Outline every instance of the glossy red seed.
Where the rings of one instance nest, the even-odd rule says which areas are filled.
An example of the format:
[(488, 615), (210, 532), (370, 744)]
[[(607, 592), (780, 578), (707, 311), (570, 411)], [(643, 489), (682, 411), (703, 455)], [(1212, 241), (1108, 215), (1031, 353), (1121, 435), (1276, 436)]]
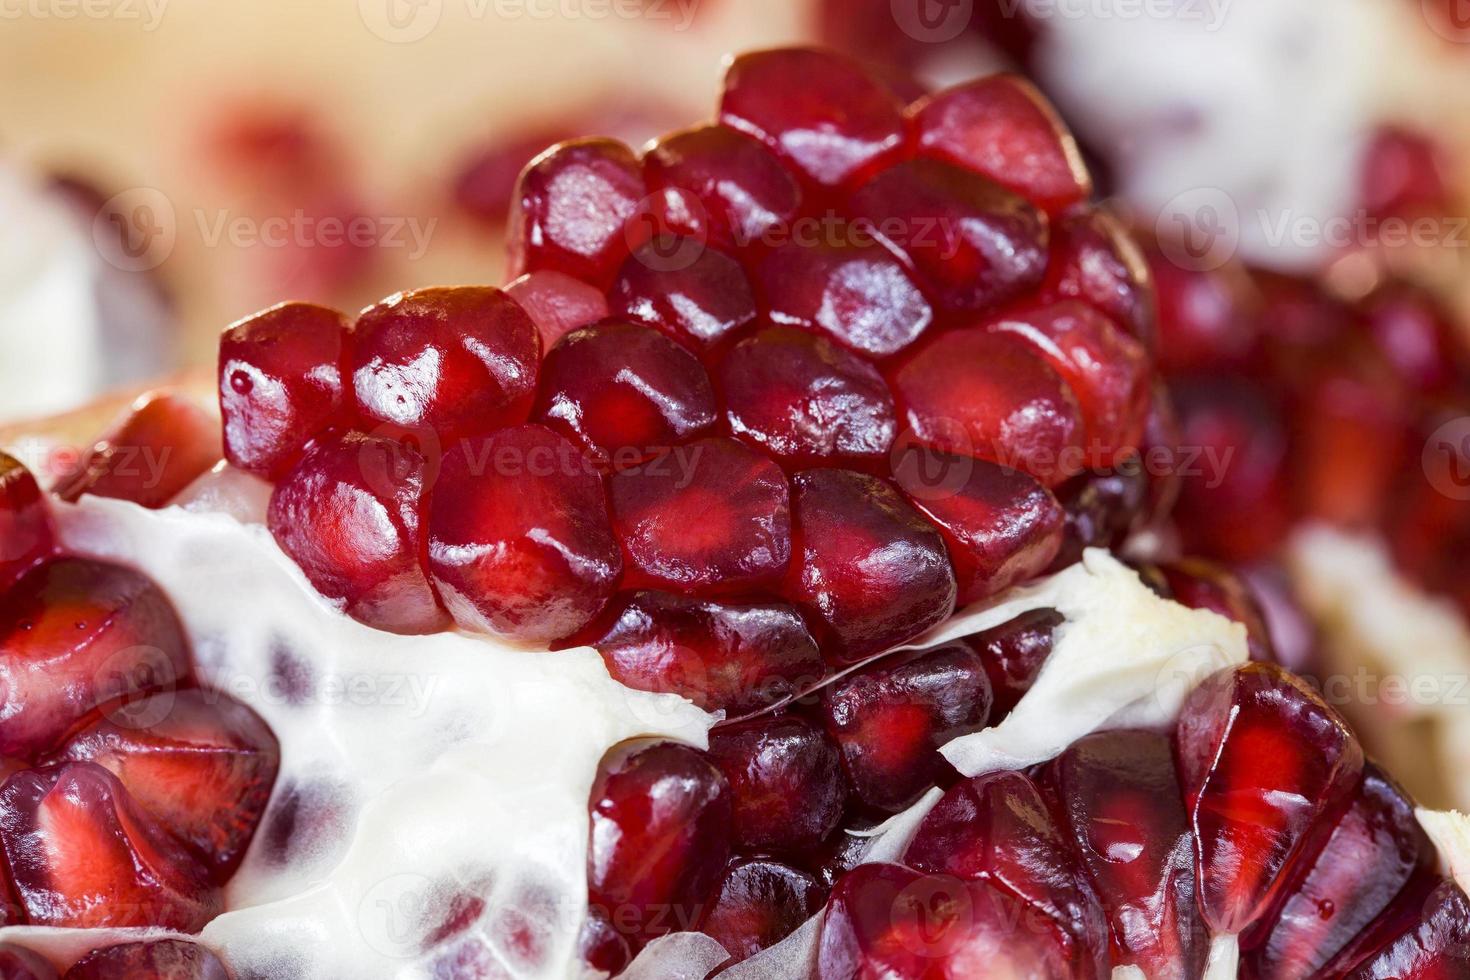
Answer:
[(1102, 471), (1085, 471), (1055, 487), (1055, 494), (1065, 516), (1062, 541), (1052, 565), (1053, 569), (1065, 568), (1080, 560), (1085, 549), (1091, 547), (1117, 549), (1125, 543), (1131, 533), (1146, 519), (1150, 493), (1150, 478), (1136, 457), (1118, 467)]
[(1445, 391), (1463, 377), (1466, 364), (1466, 350), (1454, 319), (1430, 293), (1415, 286), (1395, 282), (1380, 288), (1361, 302), (1358, 311), (1374, 344), (1392, 367), (1397, 377), (1413, 389), (1425, 392)]
[(89, 763), (72, 763), (16, 773), (0, 789), (0, 840), (10, 872), (32, 924), (73, 928), (95, 928), (151, 926), (195, 933), (222, 910), (221, 896), (189, 853), (133, 801), (120, 782), (103, 768)]
[(1176, 776), (1170, 740), (1165, 734), (1123, 730), (1090, 735), (1073, 744), (1051, 767), (1062, 817), (1109, 920), (1114, 966), (1136, 965), (1151, 980), (1185, 980), (1202, 975), (1210, 943), (1199, 921), (1194, 899), (1193, 841)]
[(709, 758), (722, 770), (730, 786), (734, 809), (733, 845), (738, 849), (780, 853), (796, 858), (820, 844), (839, 824), (848, 796), (837, 744), (816, 724), (799, 714), (780, 717), (755, 719), (715, 729), (710, 736)]
[(990, 680), (994, 699), (991, 715), (992, 722), (997, 721), (1012, 710), (1020, 699), (1031, 687), (1052, 649), (1054, 632), (1065, 620), (1059, 613), (1049, 609), (1039, 609), (1026, 612), (1005, 624), (966, 638), (965, 642), (980, 654)]
[(802, 196), (799, 184), (783, 163), (757, 139), (724, 125), (709, 124), (662, 136), (645, 153), (643, 163), (645, 176), (669, 230), (728, 248), (760, 247), (774, 230), (788, 230), (800, 207)]
[(941, 91), (910, 109), (916, 145), (920, 153), (943, 159), (1000, 183), (1052, 213), (1090, 197), (1091, 181), (1074, 139), (1049, 103), (1030, 83), (1018, 76), (1001, 73)]
[(610, 976), (617, 976), (626, 968), (632, 959), (633, 954), (628, 940), (614, 928), (606, 912), (596, 908), (589, 908), (587, 917), (578, 935), (578, 953), (585, 964)]
[(344, 339), (350, 323), (342, 313), (320, 306), (300, 302), (281, 304), (237, 322), (226, 330), (219, 343), (218, 378), (226, 460), (236, 467), (276, 480), (298, 461), (307, 443), (324, 429), (341, 421), (343, 406), (342, 367)]
[(230, 980), (230, 974), (218, 957), (204, 946), (179, 940), (166, 939), (109, 946), (88, 954), (67, 971), (63, 980), (214, 980)]
[(727, 254), (689, 239), (661, 235), (639, 248), (622, 266), (608, 296), (613, 313), (655, 327), (694, 346), (714, 344), (753, 321), (757, 315), (756, 303), (749, 280), (741, 266)]
[(607, 481), (614, 529), (624, 549), (629, 586), (664, 588), (703, 594), (731, 593), (775, 582), (786, 572), (792, 554), (790, 496), (785, 476), (775, 463), (740, 443), (724, 438), (707, 438), (677, 448), (637, 468), (616, 473)]
[(597, 647), (614, 679), (633, 689), (682, 695), (708, 711), (724, 710), (728, 717), (737, 717), (793, 697), (819, 681), (826, 671), (815, 640), (794, 607), (775, 601), (719, 601), (646, 590), (616, 597), (597, 622), (569, 642)]
[(1431, 869), (1435, 851), (1417, 822), (1412, 801), (1371, 762), (1365, 767), (1363, 783), (1321, 850), (1291, 886), (1278, 911), (1258, 929), (1245, 956), (1246, 968), (1256, 976), (1315, 976), (1392, 904), (1414, 875)]
[(812, 470), (797, 474), (792, 480), (793, 558), (784, 590), (787, 597), (813, 611), (825, 626), (824, 653), (836, 663), (851, 664), (918, 635), (951, 615), (958, 587), (940, 534), (887, 483), (873, 477), (844, 470)]
[(826, 187), (849, 184), (891, 157), (902, 143), (904, 124), (899, 103), (890, 90), (853, 61), (835, 53), (812, 49), (791, 48), (747, 53), (736, 58), (727, 71), (720, 109), (722, 123), (757, 137), (794, 164), (809, 180)]
[(8, 980), (57, 980), (58, 972), (46, 959), (36, 952), (11, 943), (0, 943), (0, 976)]
[(109, 770), (127, 786), (134, 800), (186, 845), (221, 885), (239, 864), (265, 810), (279, 765), (279, 744), (264, 721), (249, 708), (223, 694), (192, 689), (155, 695), (96, 718), (48, 757), (47, 762), (93, 762)]
[(146, 393), (133, 403), (128, 414), (99, 439), (77, 470), (60, 480), (52, 491), (64, 500), (73, 502), (84, 494), (127, 500), (149, 508), (161, 508), (221, 458), (218, 423), (208, 413), (186, 397), (166, 391)]
[(958, 583), (958, 604), (963, 607), (1039, 575), (1052, 562), (1062, 541), (1063, 512), (1055, 497), (1034, 479), (986, 460), (958, 457), (911, 445), (894, 462), (894, 480), (912, 505), (942, 532)]
[(903, 417), (917, 442), (938, 450), (990, 460), (1029, 473), (1051, 487), (1080, 469), (1084, 461), (1084, 430), (1077, 398), (1067, 383), (1031, 345), (1017, 337), (976, 327), (943, 332), (922, 346), (893, 373), (891, 380)]
[(545, 269), (557, 270), (602, 289), (606, 287), (631, 250), (646, 241), (651, 230), (636, 218), (644, 212), (647, 189), (636, 157), (625, 145), (610, 139), (584, 139), (558, 144), (532, 161), (522, 173), (517, 185), (507, 234), (510, 277)]
[(1205, 559), (1187, 558), (1158, 567), (1169, 590), (1169, 597), (1190, 608), (1208, 610), (1245, 625), (1252, 660), (1267, 662), (1275, 661), (1273, 642), (1262, 608), (1246, 582), (1228, 569)]
[(365, 420), (411, 430), (430, 429), (445, 445), (454, 436), (483, 431), (523, 421), (529, 412), (536, 388), (541, 349), (537, 328), (525, 311), (502, 291), (487, 287), (432, 287), (392, 296), (361, 312), (352, 334), (350, 363), (356, 408)]
[(937, 160), (917, 159), (894, 165), (878, 174), (853, 195), (849, 206), (860, 224), (897, 254), (910, 260), (931, 297), (945, 310), (958, 314), (988, 311), (1041, 285), (1048, 262), (1048, 225), (1045, 215), (1024, 199), (985, 178)]
[(726, 415), (732, 434), (779, 458), (787, 466), (808, 466), (820, 463), (877, 464), (890, 450), (896, 427), (893, 397), (880, 374), (867, 362), (823, 338), (790, 328), (770, 327), (734, 346), (720, 363), (717, 379), (727, 407)]
[(1470, 900), (1455, 883), (1445, 880), (1412, 906), (1402, 910), (1396, 915), (1383, 943), (1346, 974), (1346, 980), (1452, 980), (1470, 975)]
[(630, 324), (610, 322), (576, 331), (563, 338), (548, 354), (541, 370), (542, 380), (535, 415), (540, 420), (574, 438), (599, 464), (623, 468), (642, 462), (700, 434), (715, 423), (717, 409), (714, 390), (703, 366), (688, 350), (652, 328)]
[(833, 225), (816, 241), (794, 241), (777, 247), (760, 263), (756, 275), (765, 308), (772, 322), (824, 333), (858, 353), (880, 358), (902, 351), (924, 332), (934, 320), (934, 310), (901, 262), (864, 226), (842, 223)]
[(1148, 263), (1120, 220), (1105, 209), (1076, 209), (1054, 222), (1051, 238), (1051, 255), (1042, 294), (1047, 298), (1066, 298), (1086, 302), (1125, 327), (1151, 351), (1156, 347), (1158, 330), (1152, 278)]
[(892, 813), (902, 809), (953, 770), (937, 750), (953, 739), (982, 729), (989, 718), (992, 695), (983, 661), (968, 645), (954, 643), (939, 647), (896, 654), (844, 676), (823, 690), (821, 707), (828, 730), (841, 748), (844, 765), (857, 796), (867, 804)]
[(607, 299), (602, 292), (563, 273), (553, 270), (544, 270), (522, 275), (507, 285), (504, 290), (532, 319), (540, 336), (542, 351), (549, 351), (566, 334), (605, 319), (609, 314)]
[(524, 425), (463, 442), (445, 455), (427, 517), (429, 571), (448, 611), (461, 627), (525, 642), (543, 642), (568, 636), (588, 623), (600, 611), (617, 586), (623, 562), (609, 525), (602, 483), (592, 465), (571, 442), (540, 425)]
[(731, 794), (720, 771), (695, 750), (675, 743), (636, 741), (618, 746), (603, 760), (591, 792), (591, 827), (588, 860), (589, 897), (593, 906), (601, 906), (619, 932), (640, 939), (694, 928), (712, 900), (728, 857), (731, 822)]
[(1240, 932), (1265, 916), (1289, 879), (1293, 862), (1308, 854), (1326, 829), (1321, 818), (1336, 811), (1359, 781), (1363, 763), (1362, 749), (1337, 714), (1303, 683), (1274, 665), (1254, 663), (1214, 674), (1192, 693), (1182, 710), (1176, 732), (1177, 764), (1196, 840), (1199, 905), (1205, 921), (1215, 932)]
[(740, 962), (782, 940), (820, 910), (825, 898), (825, 891), (811, 874), (774, 860), (756, 858), (733, 861), (726, 871), (714, 901), (700, 929), (714, 939), (730, 953), (730, 962)]
[(1172, 261), (1155, 247), (1147, 253), (1158, 300), (1159, 350), (1160, 365), (1168, 374), (1244, 367), (1256, 357), (1261, 341), (1261, 296), (1243, 266), (1233, 263), (1208, 271), (1186, 268)]
[(56, 551), (55, 530), (49, 506), (33, 474), (14, 457), (0, 450), (0, 590), (7, 587), (40, 561)]
[[(1446, 213), (1454, 206), (1446, 175), (1449, 171), (1444, 149), (1432, 135), (1397, 126), (1383, 125), (1374, 133), (1363, 155), (1360, 174), (1360, 190), (1363, 206), (1369, 214), (1380, 217)], [(1431, 17), (1440, 17), (1440, 12), (1425, 8)], [(1445, 10), (1454, 9), (1447, 3), (1441, 3)]]
[(6, 710), (0, 724), (0, 755), (29, 759), (54, 747), (75, 723), (95, 708), (114, 699), (172, 687), (190, 673), (188, 646), (180, 620), (160, 589), (141, 574), (114, 564), (61, 556), (36, 567), (0, 597), (0, 685), (5, 689)]
[(422, 508), (430, 472), (424, 456), (408, 443), (354, 433), (316, 443), (276, 486), (271, 497), (267, 523), (279, 546), (299, 565), (316, 590), (358, 620), (376, 628), (401, 633), (430, 633), (443, 627), (447, 622), (422, 565)]

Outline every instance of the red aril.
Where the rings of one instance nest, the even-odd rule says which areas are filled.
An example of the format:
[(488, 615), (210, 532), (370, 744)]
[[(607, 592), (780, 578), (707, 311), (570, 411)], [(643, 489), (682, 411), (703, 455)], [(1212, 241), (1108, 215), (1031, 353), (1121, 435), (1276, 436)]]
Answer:
[(1358, 312), (1374, 345), (1404, 384), (1419, 392), (1444, 392), (1453, 388), (1464, 375), (1467, 360), (1465, 342), (1460, 338), (1458, 325), (1452, 315), (1427, 291), (1407, 283), (1390, 282), (1366, 297), (1359, 305)]
[(763, 858), (734, 860), (727, 869), (701, 929), (729, 952), (733, 963), (742, 961), (782, 940), (821, 909), (826, 892), (811, 874), (774, 860)]
[(1247, 628), (1247, 640), (1252, 660), (1271, 663), (1276, 660), (1272, 639), (1263, 610), (1246, 582), (1226, 568), (1204, 559), (1187, 558), (1157, 567), (1168, 590), (1167, 597), (1190, 608), (1209, 610), (1241, 624)]
[(1055, 487), (1055, 496), (1064, 514), (1061, 544), (1051, 567), (1058, 570), (1079, 562), (1083, 553), (1089, 547), (1117, 549), (1124, 545), (1132, 532), (1147, 520), (1151, 485), (1141, 459), (1135, 458), (1107, 470), (1082, 472)]
[(964, 642), (976, 650), (982, 658), (993, 692), (992, 722), (997, 722), (1011, 711), (1033, 684), (1052, 648), (1054, 632), (1065, 620), (1058, 612), (1048, 609), (1036, 609), (1023, 613), (1009, 622), (966, 638)]
[(627, 939), (614, 928), (608, 915), (601, 909), (589, 907), (586, 919), (578, 935), (578, 954), (585, 964), (610, 976), (618, 976), (627, 967), (633, 956), (631, 947)]
[(610, 314), (607, 299), (602, 292), (563, 273), (552, 269), (524, 274), (506, 286), (505, 291), (532, 319), (540, 336), (542, 350), (548, 351), (566, 334), (604, 319)]
[(70, 968), (63, 980), (179, 980), (230, 980), (230, 973), (216, 955), (202, 945), (173, 939), (163, 939), (110, 946), (90, 953)]
[(709, 759), (722, 770), (729, 784), (733, 803), (733, 843), (737, 849), (802, 857), (836, 829), (848, 797), (837, 744), (816, 724), (799, 714), (770, 718), (759, 718), (715, 729), (710, 736)]
[(608, 295), (611, 311), (628, 319), (655, 327), (693, 347), (714, 345), (754, 321), (758, 312), (752, 288), (744, 269), (731, 256), (690, 239), (661, 235), (641, 247), (623, 264)]
[(183, 395), (160, 391), (142, 394), (132, 405), (127, 416), (120, 420), (94, 446), (76, 470), (59, 481), (52, 491), (64, 501), (75, 501), (85, 494), (127, 500), (149, 508), (161, 508), (220, 459), (219, 429), (211, 415)]
[(0, 588), (6, 588), (36, 564), (53, 553), (56, 548), (55, 531), (48, 503), (33, 474), (14, 457), (0, 450)]
[(1222, 368), (1242, 368), (1257, 359), (1261, 343), (1262, 295), (1243, 266), (1233, 263), (1205, 271), (1185, 267), (1170, 260), (1155, 243), (1147, 253), (1158, 300), (1159, 350), (1161, 367), (1168, 373), (1205, 372)]
[(1373, 932), (1383, 937), (1383, 943), (1345, 974), (1346, 980), (1450, 980), (1470, 974), (1470, 900), (1456, 883), (1445, 879), (1425, 894), (1406, 893), (1404, 898), (1412, 898), (1411, 904), (1397, 908), (1389, 913), (1389, 921), (1375, 926)]
[(1052, 227), (1050, 259), (1042, 294), (1045, 299), (1074, 299), (1087, 303), (1126, 328), (1151, 351), (1156, 348), (1158, 329), (1152, 278), (1148, 263), (1120, 220), (1106, 210), (1099, 208), (1076, 208), (1056, 220)]

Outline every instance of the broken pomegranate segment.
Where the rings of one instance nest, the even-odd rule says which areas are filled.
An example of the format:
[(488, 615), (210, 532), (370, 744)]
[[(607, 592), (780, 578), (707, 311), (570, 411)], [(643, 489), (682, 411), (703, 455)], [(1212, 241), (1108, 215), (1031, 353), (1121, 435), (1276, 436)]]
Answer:
[(221, 452), (217, 425), (208, 413), (181, 394), (160, 391), (147, 393), (134, 402), (128, 414), (100, 439), (75, 471), (61, 479), (52, 491), (62, 499), (73, 503), (84, 494), (127, 500), (149, 508), (161, 508), (218, 462)]

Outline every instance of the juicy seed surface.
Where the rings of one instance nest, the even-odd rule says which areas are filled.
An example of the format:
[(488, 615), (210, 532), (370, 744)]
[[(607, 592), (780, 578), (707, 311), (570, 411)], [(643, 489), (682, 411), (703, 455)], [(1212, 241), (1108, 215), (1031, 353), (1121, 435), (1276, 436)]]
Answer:
[(701, 928), (731, 954), (731, 962), (739, 962), (784, 939), (821, 908), (826, 892), (811, 874), (774, 860), (757, 858), (733, 861), (727, 869), (716, 896)]
[(636, 250), (623, 265), (608, 297), (613, 313), (657, 328), (677, 339), (696, 347), (716, 344), (753, 322), (759, 314), (751, 285), (744, 269), (729, 255), (691, 239), (661, 234)]
[(733, 801), (735, 847), (748, 850), (779, 853), (799, 858), (822, 842), (839, 824), (848, 797), (838, 746), (821, 727), (799, 714), (773, 718), (760, 718), (716, 729), (711, 735), (709, 757), (726, 775)]

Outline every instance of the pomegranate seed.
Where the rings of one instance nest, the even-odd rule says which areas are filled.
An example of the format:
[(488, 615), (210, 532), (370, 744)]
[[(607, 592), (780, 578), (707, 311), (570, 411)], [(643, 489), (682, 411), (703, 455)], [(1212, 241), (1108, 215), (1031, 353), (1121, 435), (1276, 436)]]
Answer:
[(153, 980), (230, 980), (230, 974), (218, 957), (206, 948), (197, 944), (178, 940), (166, 939), (109, 946), (89, 954), (75, 964), (65, 975), (64, 980), (122, 980), (147, 977)]
[(977, 327), (943, 332), (921, 347), (894, 372), (891, 380), (904, 417), (918, 442), (938, 450), (987, 459), (1030, 473), (1051, 487), (1079, 469), (1083, 461), (1083, 424), (1076, 396), (1068, 384), (1031, 345), (1014, 336)]
[(607, 505), (600, 478), (573, 443), (539, 425), (524, 425), (460, 444), (445, 455), (427, 517), (429, 570), (449, 612), (461, 627), (527, 642), (542, 642), (568, 636), (588, 623), (600, 611), (617, 586), (623, 563), (607, 519)]
[(337, 311), (307, 303), (283, 303), (238, 322), (227, 329), (220, 342), (218, 378), (225, 456), (232, 465), (274, 480), (284, 475), (299, 459), (308, 441), (341, 419), (343, 404), (341, 369), (344, 338), (350, 325), (346, 317)]
[(826, 671), (816, 643), (797, 610), (782, 602), (724, 602), (645, 590), (615, 598), (606, 613), (573, 642), (598, 648), (613, 679), (633, 689), (682, 695), (709, 712), (724, 710), (728, 716), (738, 717), (793, 697), (820, 680)]
[(73, 928), (154, 927), (195, 933), (223, 909), (219, 892), (207, 883), (205, 872), (181, 845), (132, 800), (120, 782), (104, 768), (88, 763), (69, 763), (15, 774), (0, 789), (0, 844), (32, 925)]
[(727, 406), (727, 418), (732, 432), (790, 466), (808, 466), (819, 463), (876, 464), (886, 455), (893, 441), (896, 425), (893, 397), (878, 371), (864, 360), (826, 340), (791, 328), (771, 327), (743, 341), (729, 351), (720, 366), (719, 381)]
[(958, 590), (941, 535), (888, 484), (874, 477), (848, 471), (819, 469), (802, 472), (793, 477), (793, 562), (785, 587), (786, 596), (810, 609), (827, 626), (827, 655), (837, 663), (850, 664), (918, 635), (951, 615)]
[(1018, 76), (997, 74), (939, 92), (910, 109), (918, 151), (968, 169), (1005, 186), (1054, 213), (1091, 196), (1091, 182), (1075, 141), (1045, 98), (1028, 82)]
[(563, 273), (552, 270), (544, 270), (520, 276), (505, 287), (505, 291), (532, 319), (540, 336), (542, 349), (548, 351), (566, 334), (604, 319), (610, 314), (607, 299), (602, 292)]
[(1200, 925), (1194, 899), (1193, 840), (1175, 774), (1171, 743), (1166, 735), (1140, 731), (1112, 731), (1088, 736), (1073, 745), (1052, 765), (1061, 808), (1081, 858), (1109, 918), (1115, 965), (1133, 965), (1155, 980), (1180, 980), (1203, 975), (1209, 942)]
[(891, 92), (855, 62), (834, 53), (809, 49), (792, 48), (748, 53), (735, 58), (726, 74), (719, 118), (725, 124), (757, 137), (790, 161), (809, 179), (826, 188), (850, 183), (879, 166), (901, 147), (904, 125), (900, 104)]
[(1053, 495), (1031, 477), (984, 460), (953, 456), (911, 446), (897, 458), (893, 478), (910, 502), (943, 533), (958, 584), (958, 605), (969, 605), (1039, 575), (1051, 563), (1062, 540), (1063, 512)]
[(726, 871), (713, 903), (700, 929), (714, 939), (731, 955), (730, 963), (742, 961), (784, 939), (822, 907), (826, 892), (812, 875), (771, 859), (756, 858), (733, 861)]
[(830, 835), (827, 840), (806, 859), (805, 866), (810, 868), (824, 888), (830, 890), (841, 877), (861, 865), (872, 842), (872, 837), (859, 835), (858, 831), (870, 831), (883, 821), (878, 817), (887, 818), (887, 814), (869, 815), (873, 812), (859, 806), (856, 813), (851, 812), (842, 822), (843, 829)]
[(1085, 471), (1056, 486), (1055, 494), (1064, 515), (1062, 541), (1051, 567), (1058, 570), (1080, 562), (1084, 549), (1091, 547), (1119, 549), (1145, 517), (1150, 487), (1148, 476), (1137, 460), (1131, 460), (1118, 467), (1104, 471)]
[(48, 762), (93, 762), (107, 769), (127, 786), (134, 800), (191, 850), (222, 884), (238, 866), (262, 816), (271, 793), (279, 763), (279, 744), (265, 723), (246, 706), (222, 694), (193, 690), (158, 694), (94, 720), (48, 758)]
[(33, 474), (14, 457), (0, 450), (0, 589), (6, 588), (41, 561), (56, 551), (55, 531), (48, 504)]
[(1294, 861), (1309, 853), (1321, 817), (1334, 811), (1357, 785), (1363, 765), (1362, 749), (1336, 713), (1303, 683), (1275, 665), (1252, 663), (1215, 674), (1194, 691), (1183, 708), (1176, 732), (1179, 773), (1197, 842), (1198, 904), (1206, 922), (1216, 933), (1238, 933), (1262, 918), (1279, 895)]
[(1262, 936), (1251, 940), (1252, 949), (1246, 955), (1247, 967), (1258, 976), (1315, 976), (1386, 910), (1415, 875), (1431, 870), (1435, 851), (1416, 821), (1413, 802), (1372, 763), (1365, 765), (1363, 782), (1351, 804), (1312, 863), (1294, 883), (1273, 918), (1262, 923)]
[(37, 953), (11, 943), (0, 943), (0, 976), (10, 980), (58, 980), (57, 970), (44, 958)]
[(1397, 377), (1414, 390), (1422, 392), (1441, 392), (1449, 390), (1464, 376), (1466, 353), (1454, 320), (1426, 290), (1396, 281), (1381, 288), (1359, 304), (1359, 312), (1376, 347), (1392, 366)]
[(601, 464), (622, 468), (645, 460), (706, 431), (716, 420), (715, 394), (703, 366), (689, 351), (657, 331), (632, 324), (606, 323), (569, 334), (548, 353), (544, 364), (536, 416), (573, 437)]
[(1450, 980), (1470, 973), (1470, 898), (1452, 881), (1442, 881), (1424, 897), (1415, 896), (1412, 905), (1402, 909), (1380, 928), (1387, 934), (1384, 942), (1346, 974), (1346, 980)]
[(1454, 202), (1446, 179), (1447, 167), (1443, 149), (1429, 135), (1394, 126), (1381, 126), (1373, 136), (1364, 154), (1360, 179), (1363, 205), (1368, 213), (1378, 217), (1452, 213)]
[(590, 902), (607, 910), (617, 931), (640, 940), (694, 927), (715, 892), (728, 857), (732, 798), (721, 772), (694, 749), (668, 742), (631, 741), (614, 749), (603, 761), (591, 793), (591, 836), (588, 861)]
[(1262, 608), (1248, 585), (1239, 577), (1224, 567), (1203, 559), (1188, 558), (1159, 567), (1159, 572), (1168, 588), (1167, 597), (1193, 609), (1206, 609), (1246, 626), (1251, 659), (1260, 662), (1275, 662), (1273, 643)]
[(847, 792), (837, 746), (821, 728), (803, 716), (790, 716), (757, 719), (717, 729), (711, 733), (709, 757), (723, 771), (731, 789), (734, 819), (733, 843), (736, 848), (797, 856), (815, 847), (835, 829), (843, 814)]
[(658, 203), (667, 226), (683, 235), (710, 242), (723, 248), (759, 246), (773, 229), (788, 226), (799, 210), (802, 198), (799, 184), (778, 158), (759, 141), (725, 125), (709, 124), (660, 137), (644, 154), (644, 172), (651, 191), (662, 198)]
[(59, 481), (52, 491), (64, 500), (74, 502), (84, 494), (127, 500), (151, 509), (163, 506), (221, 459), (218, 425), (209, 414), (182, 395), (161, 391), (146, 393), (132, 404), (129, 414), (116, 424), (93, 446), (87, 458), (76, 471)]
[(635, 218), (643, 213), (647, 189), (636, 157), (625, 145), (610, 139), (584, 139), (557, 144), (531, 162), (519, 177), (507, 235), (510, 277), (545, 269), (560, 271), (599, 288), (606, 288), (632, 248), (647, 240), (648, 233)]
[(537, 327), (521, 307), (501, 290), (485, 287), (437, 287), (394, 295), (360, 313), (352, 335), (351, 367), (356, 406), (363, 419), (408, 429), (430, 428), (443, 442), (455, 436), (522, 422), (528, 416), (536, 386), (541, 350)]
[(671, 452), (640, 467), (612, 475), (608, 485), (614, 528), (622, 544), (628, 569), (627, 583), (706, 594), (736, 592), (778, 580), (786, 570), (791, 556), (790, 498), (785, 476), (775, 463), (738, 442), (724, 438), (707, 438)]
[(713, 344), (755, 320), (758, 311), (750, 283), (743, 268), (727, 254), (694, 242), (665, 235), (644, 244), (623, 265), (609, 295), (611, 309), (622, 316), (657, 327), (674, 337), (700, 345)]
[[(1262, 270), (1251, 270), (1249, 280), (1239, 268), (1225, 267), (1228, 286), (1219, 287), (1235, 295), (1233, 302), (1240, 307), (1233, 315), (1252, 318), (1253, 322), (1242, 326), (1231, 325), (1230, 329), (1264, 344), (1268, 356), (1267, 365), (1274, 373), (1294, 379), (1317, 368), (1324, 353), (1350, 344), (1349, 335), (1355, 326), (1356, 314), (1352, 307), (1331, 295), (1316, 281)], [(1221, 359), (1231, 363), (1254, 367), (1254, 357), (1243, 357), (1237, 352)], [(1184, 309), (1175, 312), (1176, 319), (1187, 321), (1191, 311)], [(1200, 313), (1207, 317), (1212, 313), (1212, 307), (1206, 303)]]
[(903, 652), (844, 676), (822, 691), (822, 709), (829, 731), (841, 749), (844, 765), (858, 797), (866, 804), (892, 813), (902, 809), (953, 770), (937, 750), (953, 739), (982, 729), (988, 719), (993, 696), (981, 656), (964, 644), (955, 643), (927, 650)]
[(905, 267), (861, 225), (841, 225), (829, 241), (787, 243), (773, 250), (758, 268), (757, 278), (770, 319), (776, 323), (822, 332), (859, 353), (880, 358), (890, 356), (909, 346), (934, 320), (934, 310)]
[(967, 638), (966, 642), (981, 654), (993, 691), (992, 724), (1007, 715), (1031, 687), (1052, 649), (1054, 632), (1065, 620), (1059, 613), (1049, 609), (1036, 609), (1023, 613), (1010, 622)]
[(421, 520), (428, 465), (419, 451), (406, 443), (355, 433), (316, 443), (276, 486), (271, 497), (267, 523), (278, 544), (299, 566), (319, 593), (342, 606), (349, 615), (375, 628), (401, 633), (426, 633), (440, 630), (447, 621), (421, 564), (422, 537)]
[(578, 951), (582, 961), (589, 966), (610, 976), (620, 975), (631, 961), (633, 954), (627, 939), (615, 929), (604, 910), (589, 908), (587, 917), (578, 936)]
[(1262, 298), (1244, 267), (1232, 263), (1210, 271), (1187, 269), (1171, 261), (1155, 248), (1147, 253), (1157, 295), (1161, 367), (1168, 373), (1243, 367), (1251, 363), (1259, 351)]
[(123, 567), (81, 558), (59, 557), (38, 565), (0, 598), (0, 673), (6, 692), (5, 718), (0, 723), (0, 754), (28, 759), (55, 746), (67, 730), (93, 709), (113, 699), (172, 687), (190, 673), (188, 647), (183, 628), (167, 598), (155, 584), (138, 573)]
[(1091, 305), (1127, 329), (1150, 350), (1155, 349), (1158, 329), (1152, 278), (1147, 261), (1121, 222), (1106, 210), (1075, 209), (1055, 222), (1053, 227), (1049, 268), (1043, 289), (1043, 297), (1080, 300)]
[(1048, 261), (1048, 226), (1045, 216), (1027, 201), (987, 179), (938, 160), (918, 159), (897, 164), (877, 175), (852, 196), (851, 207), (863, 227), (914, 265), (924, 285), (944, 309), (956, 313), (984, 312), (1041, 285)]

